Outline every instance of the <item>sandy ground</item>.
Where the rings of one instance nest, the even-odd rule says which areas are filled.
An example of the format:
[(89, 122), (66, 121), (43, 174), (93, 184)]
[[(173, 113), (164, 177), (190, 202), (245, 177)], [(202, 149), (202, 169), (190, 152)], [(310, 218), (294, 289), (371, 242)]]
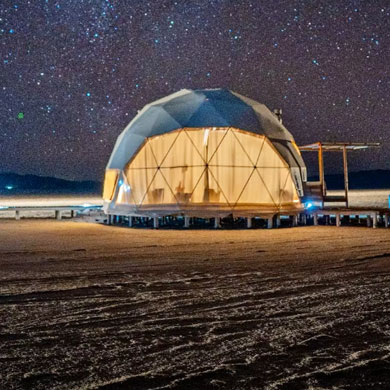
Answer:
[(359, 227), (303, 227), (274, 230), (160, 230), (132, 229), (69, 221), (37, 220), (1, 221), (0, 226), (0, 389), (98, 389), (103, 390), (132, 389), (390, 389), (390, 230)]

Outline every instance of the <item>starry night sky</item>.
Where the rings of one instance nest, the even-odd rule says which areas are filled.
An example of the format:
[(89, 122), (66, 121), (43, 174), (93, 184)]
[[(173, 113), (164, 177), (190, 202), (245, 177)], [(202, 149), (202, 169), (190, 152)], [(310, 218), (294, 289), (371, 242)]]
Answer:
[[(380, 141), (383, 145), (380, 151), (350, 153), (350, 170), (390, 168), (390, 125), (390, 0), (272, 0), (179, 0), (175, 1), (159, 0), (0, 0), (0, 172), (30, 173), (76, 179), (102, 179), (105, 167), (117, 136), (134, 116), (145, 104), (183, 88), (202, 88), (225, 87), (264, 103), (271, 109), (282, 108), (284, 123), (300, 144), (321, 140), (336, 141)], [(343, 170), (339, 160), (328, 154), (325, 161), (327, 170), (331, 172)]]

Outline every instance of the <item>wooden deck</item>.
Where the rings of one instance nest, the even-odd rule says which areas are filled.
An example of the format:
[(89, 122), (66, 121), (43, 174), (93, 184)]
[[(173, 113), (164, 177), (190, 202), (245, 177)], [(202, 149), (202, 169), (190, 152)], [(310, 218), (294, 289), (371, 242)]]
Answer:
[(313, 225), (318, 225), (320, 217), (324, 219), (326, 224), (328, 225), (332, 223), (332, 219), (334, 219), (334, 224), (338, 227), (342, 226), (343, 217), (347, 217), (345, 223), (353, 218), (358, 222), (361, 220), (366, 220), (367, 226), (375, 228), (380, 224), (387, 228), (389, 227), (390, 209), (380, 209), (358, 208), (324, 208), (326, 209), (307, 210), (301, 214), (301, 220), (307, 220), (307, 218), (313, 218)]
[(60, 221), (65, 213), (70, 213), (70, 217), (73, 218), (77, 213), (84, 212), (92, 210), (101, 210), (103, 206), (97, 205), (78, 205), (76, 206), (17, 206), (1, 207), (0, 212), (14, 212), (14, 218), (17, 220), (21, 219), (21, 214), (24, 212), (32, 212), (30, 211), (40, 212), (45, 211), (53, 213), (53, 217)]
[[(299, 214), (295, 214), (291, 215), (282, 213), (266, 218), (268, 228), (280, 227), (282, 218), (290, 217), (291, 222), (291, 226), (306, 225), (333, 225), (339, 227), (343, 225), (355, 225), (364, 223), (369, 227), (376, 228), (380, 226), (388, 228), (390, 225), (390, 209), (368, 208), (350, 208), (341, 207), (337, 208), (313, 209), (303, 211)], [(93, 210), (98, 210), (102, 211), (102, 206), (98, 205), (78, 205), (76, 206), (56, 206), (6, 207), (0, 208), (0, 212), (14, 212), (14, 218), (18, 221), (21, 217), (30, 218), (27, 216), (23, 216), (23, 212), (29, 212), (33, 211), (40, 212), (44, 211), (51, 212), (55, 219), (61, 220), (66, 212), (71, 219), (82, 212), (87, 212)], [(117, 218), (112, 215), (107, 215), (107, 224), (115, 224)], [(184, 217), (184, 228), (190, 228), (190, 217)], [(160, 219), (156, 218), (152, 218), (154, 228), (158, 228)], [(128, 226), (133, 226), (133, 216), (127, 216), (126, 222), (128, 218)], [(220, 218), (215, 218), (214, 228), (220, 228)], [(252, 228), (252, 218), (247, 218), (247, 228)]]

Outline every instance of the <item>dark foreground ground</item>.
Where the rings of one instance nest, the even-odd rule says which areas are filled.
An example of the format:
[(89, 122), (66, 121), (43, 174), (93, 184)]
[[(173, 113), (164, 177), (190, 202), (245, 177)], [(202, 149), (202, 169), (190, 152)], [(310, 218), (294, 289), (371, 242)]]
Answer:
[(71, 222), (21, 220), (0, 222), (0, 389), (182, 389), (390, 389), (390, 230), (354, 227), (306, 227), (276, 230), (204, 231), (166, 231), (138, 230)]

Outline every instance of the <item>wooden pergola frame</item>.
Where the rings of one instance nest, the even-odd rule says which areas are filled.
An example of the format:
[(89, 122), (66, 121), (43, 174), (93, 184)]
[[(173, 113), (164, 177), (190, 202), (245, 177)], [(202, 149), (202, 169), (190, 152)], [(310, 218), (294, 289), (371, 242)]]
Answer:
[(325, 197), (326, 193), (326, 189), (324, 177), (323, 151), (336, 152), (342, 152), (343, 154), (344, 183), (344, 186), (346, 207), (348, 207), (348, 194), (349, 190), (348, 167), (348, 163), (347, 154), (348, 150), (362, 150), (367, 149), (371, 147), (379, 147), (381, 143), (361, 143), (339, 142), (318, 142), (302, 146), (298, 147), (302, 151), (314, 151), (318, 153), (319, 171), (319, 179), (321, 186), (322, 192), (322, 196)]

